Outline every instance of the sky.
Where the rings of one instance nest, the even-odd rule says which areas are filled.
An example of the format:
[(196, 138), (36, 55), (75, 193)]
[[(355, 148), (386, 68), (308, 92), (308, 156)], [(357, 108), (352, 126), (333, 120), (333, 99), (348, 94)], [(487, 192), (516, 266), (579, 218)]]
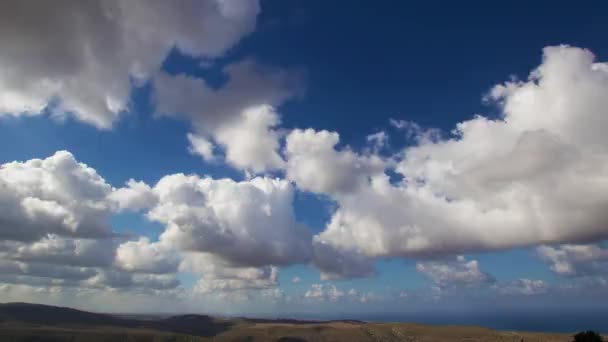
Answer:
[(607, 3), (600, 1), (531, 3), (358, 1), (341, 2), (256, 0), (48, 2), (28, 1), (0, 3), (0, 279), (0, 301), (38, 302), (108, 312), (199, 312), (230, 315), (286, 316), (347, 318), (428, 313), (466, 313), (478, 318), (489, 312), (539, 312), (546, 307), (584, 313), (605, 307), (608, 290), (608, 143), (608, 47), (605, 42)]

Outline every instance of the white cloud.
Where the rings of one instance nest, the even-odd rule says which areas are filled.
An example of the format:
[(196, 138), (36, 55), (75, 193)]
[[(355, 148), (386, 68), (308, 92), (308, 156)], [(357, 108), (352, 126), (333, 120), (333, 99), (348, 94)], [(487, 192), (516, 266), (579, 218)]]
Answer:
[(574, 276), (599, 275), (608, 273), (608, 249), (602, 247), (597, 245), (582, 245), (567, 244), (559, 246), (541, 246), (537, 248), (538, 255), (550, 264), (551, 270), (558, 274), (566, 276)]
[(49, 264), (90, 267), (106, 267), (111, 266), (114, 260), (117, 243), (114, 239), (82, 239), (62, 238), (54, 235), (50, 235), (40, 240), (29, 243), (23, 243), (17, 242), (7, 247), (4, 254), (0, 253), (3, 258), (16, 260), (26, 262), (37, 262)]
[(331, 284), (312, 284), (310, 289), (305, 292), (304, 297), (310, 299), (324, 301), (336, 302), (341, 299), (345, 296), (344, 292), (339, 290), (335, 285)]
[(467, 286), (478, 286), (495, 282), (495, 278), (480, 269), (478, 261), (474, 260), (467, 261), (464, 257), (460, 256), (455, 261), (432, 261), (420, 262), (416, 264), (416, 270), (423, 274), (440, 287)]
[(215, 278), (203, 277), (195, 286), (194, 291), (204, 293), (223, 291), (254, 290), (258, 290), (271, 288), (275, 288), (278, 284), (276, 277), (276, 273), (277, 269), (273, 267), (261, 269), (264, 270), (263, 277), (256, 279), (242, 279), (237, 277), (233, 278)]
[(127, 182), (126, 187), (115, 189), (108, 195), (108, 199), (116, 203), (119, 210), (138, 210), (152, 207), (158, 201), (152, 190), (148, 185), (141, 181), (138, 182), (132, 179)]
[(136, 241), (129, 241), (119, 245), (116, 251), (116, 265), (121, 269), (131, 272), (156, 273), (175, 273), (178, 269), (180, 259), (176, 254), (161, 243), (157, 242), (151, 242), (147, 237), (141, 237)]
[(376, 293), (372, 292), (367, 292), (362, 294), (361, 294), (358, 299), (360, 303), (367, 303), (379, 300), (380, 298)]
[(16, 261), (0, 260), (0, 273), (7, 275), (22, 275), (36, 277), (52, 278), (72, 280), (83, 280), (95, 276), (97, 272), (93, 269), (89, 268), (58, 265), (51, 265), (40, 263), (27, 263)]
[(156, 111), (160, 115), (186, 119), (192, 124), (195, 132), (189, 135), (191, 150), (209, 160), (213, 150), (212, 140), (225, 148), (227, 162), (235, 168), (259, 173), (282, 168), (284, 162), (278, 153), (280, 135), (274, 128), (280, 123), (280, 118), (273, 108), (302, 92), (302, 73), (262, 67), (249, 59), (226, 67), (224, 71), (228, 77), (227, 83), (217, 90), (201, 80), (184, 75), (171, 76), (163, 73), (156, 75), (155, 84)]
[(368, 135), (366, 138), (367, 142), (372, 144), (373, 150), (373, 151), (377, 152), (383, 148), (388, 144), (389, 137), (387, 133), (383, 131), (379, 131), (379, 132), (372, 134)]
[(277, 301), (285, 300), (289, 301), (290, 297), (286, 295), (284, 291), (278, 288), (273, 288), (275, 289), (271, 289), (261, 290), (261, 296), (269, 299), (274, 302), (279, 302)]
[(202, 275), (202, 277), (195, 286), (194, 291), (202, 293), (217, 292), (230, 292), (232, 291), (270, 289), (278, 286), (278, 268), (273, 266), (247, 267), (235, 266), (211, 254), (203, 253), (186, 253), (184, 260), (180, 268), (181, 271), (192, 272), (196, 274)]
[(287, 167), (286, 174), (288, 179), (296, 183), (300, 189), (311, 192), (332, 194), (337, 193), (346, 193), (356, 191), (361, 185), (366, 183), (368, 177), (372, 174), (382, 172), (384, 165), (383, 161), (375, 156), (362, 156), (352, 152), (349, 148), (338, 151), (334, 148), (339, 142), (339, 135), (335, 132), (295, 129), (286, 137), (285, 153), (287, 157)]
[(215, 136), (216, 141), (226, 149), (226, 161), (238, 169), (249, 170), (255, 173), (261, 173), (265, 171), (282, 169), (284, 162), (278, 152), (279, 146), (279, 134), (273, 128), (280, 123), (279, 117), (272, 107), (265, 105), (247, 108), (241, 114), (241, 120), (221, 127), (216, 131)]
[(301, 76), (296, 72), (262, 67), (249, 59), (226, 66), (224, 72), (228, 78), (225, 85), (218, 89), (213, 88), (203, 80), (185, 75), (178, 75), (174, 76), (164, 73), (157, 74), (154, 80), (156, 109), (157, 115), (185, 119), (191, 122), (197, 134), (205, 136), (211, 135), (222, 126), (227, 126), (240, 123), (242, 114), (245, 110), (263, 105), (276, 106), (299, 93)]
[(173, 274), (152, 274), (132, 273), (113, 270), (102, 270), (95, 276), (85, 281), (82, 285), (95, 288), (126, 289), (137, 288), (159, 290), (163, 290), (176, 288), (180, 284)]
[(16, 0), (3, 2), (0, 8), (0, 41), (4, 47), (0, 53), (0, 62), (3, 72), (0, 76), (0, 115), (39, 115), (47, 105), (57, 99), (59, 104), (52, 106), (53, 115), (60, 117), (70, 114), (79, 120), (100, 128), (109, 128), (122, 111), (127, 109), (132, 77), (138, 80), (145, 79), (156, 71), (173, 47), (188, 55), (208, 57), (217, 57), (254, 29), (260, 7), (258, 1), (180, 1), (179, 6), (163, 1), (109, 1), (97, 2), (65, 1), (49, 3)]
[[(7, 215), (3, 216), (0, 257), (5, 275), (0, 282), (44, 286), (68, 286), (80, 288), (163, 291), (176, 288), (179, 284), (175, 277), (175, 272), (192, 272), (203, 276), (196, 289), (203, 292), (275, 288), (278, 284), (277, 266), (310, 262), (312, 258), (312, 235), (308, 229), (296, 222), (292, 206), (294, 190), (290, 183), (281, 179), (259, 178), (238, 182), (229, 179), (217, 180), (179, 174), (164, 177), (153, 188), (142, 182), (130, 180), (124, 188), (115, 189), (91, 168), (76, 161), (69, 152), (62, 151), (48, 158), (4, 164), (0, 169), (1, 195)], [(166, 224), (166, 230), (156, 243), (145, 237), (121, 243), (109, 224), (112, 215), (121, 210), (138, 210), (145, 209), (148, 218)], [(58, 219), (40, 216), (39, 212), (57, 212)]]
[(177, 271), (178, 262), (177, 257), (158, 243), (151, 243), (145, 238), (119, 245), (119, 237), (112, 229), (109, 223), (112, 216), (117, 210), (150, 207), (156, 200), (149, 187), (141, 182), (128, 181), (128, 188), (114, 189), (92, 168), (76, 160), (72, 154), (66, 151), (60, 151), (45, 159), (34, 159), (23, 162), (10, 162), (0, 166), (0, 198), (2, 215), (0, 219), (0, 257), (3, 276), (0, 282), (47, 287), (99, 288), (138, 289), (174, 289), (179, 283), (171, 273)]
[[(608, 140), (603, 128), (608, 126), (608, 96), (608, 68), (606, 64), (594, 63), (592, 54), (586, 50), (562, 46), (545, 48), (543, 62), (526, 81), (509, 82), (494, 88), (488, 97), (489, 101), (497, 101), (503, 109), (503, 118), (489, 119), (481, 116), (459, 123), (449, 139), (417, 139), (419, 144), (404, 149), (401, 161), (395, 170), (405, 178), (394, 185), (385, 174), (364, 172), (353, 163), (336, 163), (353, 151), (336, 148), (337, 136), (329, 133), (297, 132), (303, 142), (298, 153), (287, 153), (288, 177), (303, 189), (327, 194), (337, 201), (338, 207), (325, 230), (315, 238), (344, 250), (354, 250), (372, 257), (398, 256), (403, 257), (462, 253), (468, 251), (496, 250), (547, 243), (594, 241), (608, 237), (608, 212), (604, 209), (608, 204)], [(308, 153), (316, 147), (323, 152)]]
[(506, 295), (537, 295), (545, 293), (549, 290), (549, 285), (542, 280), (537, 280), (527, 279), (518, 279), (508, 283), (503, 283), (495, 285), (495, 289), (501, 294)]
[(212, 142), (205, 138), (201, 136), (191, 133), (186, 134), (190, 144), (189, 149), (190, 153), (201, 156), (204, 160), (209, 161), (213, 161), (215, 158), (213, 150), (214, 150), (214, 146)]
[(293, 283), (299, 283), (301, 282), (301, 278), (297, 276), (295, 277), (293, 277), (291, 281)]
[(441, 131), (437, 129), (425, 129), (415, 122), (406, 120), (399, 120), (393, 118), (389, 119), (389, 124), (396, 129), (405, 133), (405, 137), (409, 140), (413, 142), (419, 143), (423, 143), (434, 142), (440, 140), (441, 136)]
[(112, 234), (109, 221), (111, 210), (106, 198), (113, 188), (91, 168), (75, 160), (72, 154), (66, 151), (60, 151), (45, 159), (34, 159), (24, 162), (11, 162), (0, 165), (0, 238), (10, 240), (37, 240), (49, 234), (76, 237), (107, 237)]
[(294, 190), (288, 182), (279, 179), (257, 178), (247, 181), (237, 182), (228, 179), (216, 180), (190, 175), (177, 174), (163, 177), (154, 188), (154, 192), (159, 196), (159, 203), (146, 215), (151, 219), (165, 224), (166, 228), (159, 240), (180, 250), (210, 253), (232, 264), (239, 266), (251, 266), (282, 265), (305, 262), (311, 259), (311, 234), (308, 229), (296, 222), (292, 206)]

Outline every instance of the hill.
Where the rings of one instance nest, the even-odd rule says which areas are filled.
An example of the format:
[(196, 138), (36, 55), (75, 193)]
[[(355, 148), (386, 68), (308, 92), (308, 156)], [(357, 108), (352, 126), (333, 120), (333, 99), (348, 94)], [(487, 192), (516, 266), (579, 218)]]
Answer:
[(204, 315), (182, 315), (167, 317), (147, 316), (143, 319), (132, 316), (119, 316), (87, 312), (68, 308), (26, 303), (0, 304), (0, 341), (153, 341), (279, 341), (283, 342), (326, 341), (349, 341), (356, 342), (379, 341), (561, 341), (572, 341), (572, 334), (529, 333), (523, 332), (506, 332), (477, 327), (461, 326), (434, 326), (410, 323), (370, 323), (358, 321), (301, 321), (289, 319), (278, 320), (237, 318), (233, 319), (222, 319)]

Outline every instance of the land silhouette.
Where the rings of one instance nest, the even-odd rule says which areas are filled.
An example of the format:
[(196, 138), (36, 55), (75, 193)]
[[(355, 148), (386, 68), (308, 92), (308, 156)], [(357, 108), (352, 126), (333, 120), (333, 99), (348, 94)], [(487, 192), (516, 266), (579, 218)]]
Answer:
[(223, 318), (194, 314), (172, 316), (168, 317), (149, 315), (117, 315), (87, 312), (70, 308), (24, 303), (0, 303), (0, 341), (85, 341), (89, 342), (106, 341), (277, 341), (285, 342), (326, 341), (481, 341), (574, 341), (574, 334), (540, 333), (508, 331), (501, 331), (471, 326), (437, 326), (412, 323), (373, 323), (353, 320), (323, 321), (306, 321), (285, 319)]

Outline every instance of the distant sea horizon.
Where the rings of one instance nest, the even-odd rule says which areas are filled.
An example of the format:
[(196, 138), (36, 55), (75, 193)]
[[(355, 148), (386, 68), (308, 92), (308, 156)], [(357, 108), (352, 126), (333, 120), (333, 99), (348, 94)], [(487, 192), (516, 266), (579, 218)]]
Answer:
[(368, 313), (340, 314), (336, 313), (320, 314), (293, 314), (276, 316), (268, 315), (250, 316), (245, 317), (276, 318), (290, 318), (304, 320), (357, 320), (371, 322), (392, 322), (415, 323), (434, 325), (455, 325), (478, 326), (497, 330), (510, 331), (508, 330), (539, 332), (572, 333), (585, 330), (593, 330), (603, 333), (608, 333), (608, 309), (604, 310), (576, 311), (561, 312), (556, 310), (538, 311), (486, 312), (448, 313), (425, 312), (419, 313)]
[[(352, 313), (348, 312), (314, 313), (282, 313), (278, 314), (260, 313), (251, 313), (226, 315), (217, 313), (206, 312), (133, 312), (127, 313), (98, 311), (94, 310), (80, 309), (85, 311), (92, 312), (104, 313), (116, 316), (135, 317), (142, 319), (149, 317), (161, 318), (186, 314), (197, 314), (231, 318), (244, 318), (313, 320), (355, 320), (369, 322), (413, 323), (433, 325), (442, 325), (475, 326), (504, 331), (521, 331), (555, 333), (574, 333), (587, 330), (592, 330), (608, 335), (608, 308), (582, 309), (575, 309), (561, 310), (554, 308), (549, 309), (515, 310), (470, 311), (436, 312), (431, 311), (423, 312)], [(3, 304), (13, 304), (18, 303), (40, 305), (50, 305), (40, 303), (8, 302)]]

